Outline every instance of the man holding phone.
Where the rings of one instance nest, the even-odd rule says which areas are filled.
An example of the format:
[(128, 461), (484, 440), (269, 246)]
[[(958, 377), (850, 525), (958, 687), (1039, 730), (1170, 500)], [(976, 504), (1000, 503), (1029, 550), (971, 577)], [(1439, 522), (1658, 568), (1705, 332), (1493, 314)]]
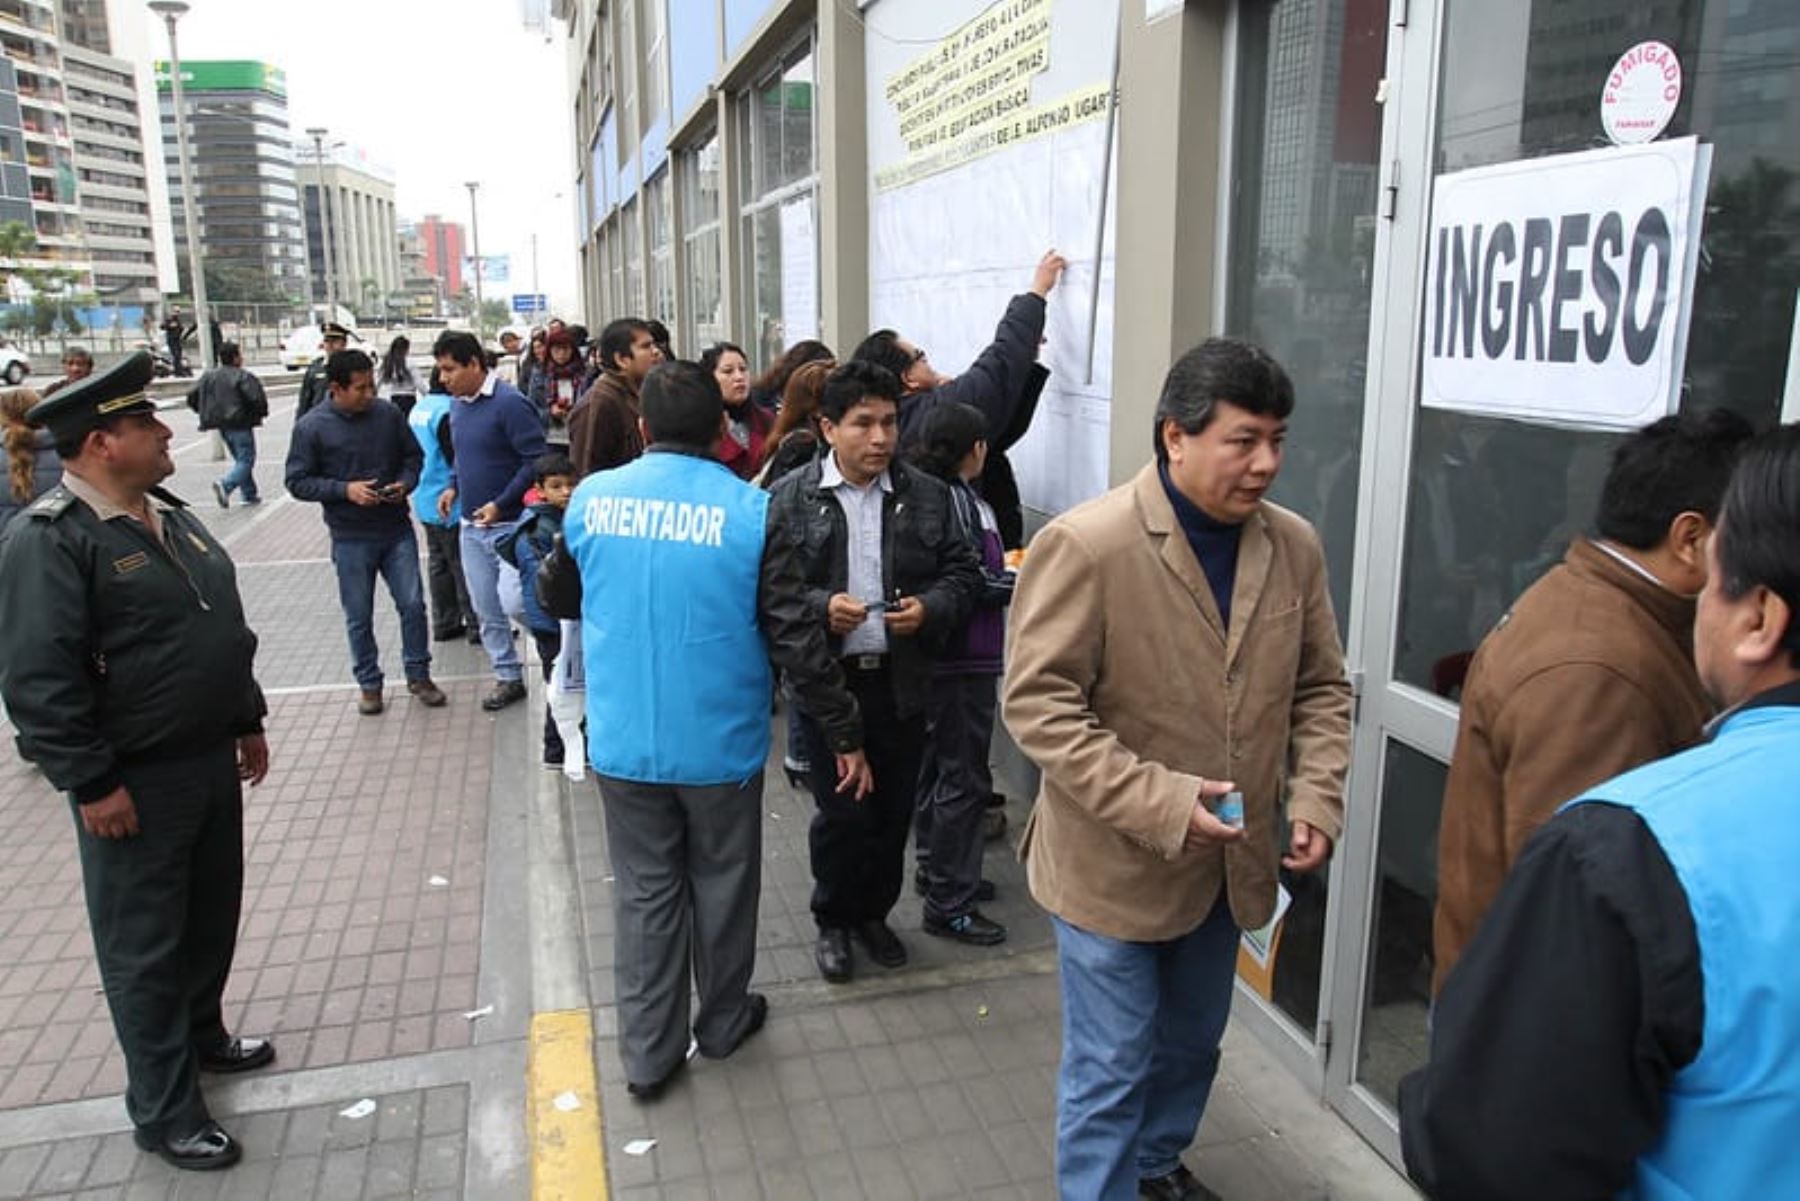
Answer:
[(294, 499), (321, 503), (328, 528), (359, 696), (358, 713), (375, 716), (384, 710), (383, 679), (372, 625), (375, 580), (385, 580), (400, 619), (408, 692), (428, 708), (442, 706), (447, 699), (430, 677), (431, 655), (417, 544), (408, 510), (408, 497), (418, 483), (423, 455), (397, 406), (376, 396), (372, 360), (359, 350), (338, 350), (326, 360), (327, 402), (314, 408), (296, 423), (286, 464), (286, 486)]
[[(900, 382), (890, 371), (874, 364), (854, 361), (838, 366), (826, 380), (820, 404), (820, 425), (831, 452), (784, 477), (771, 493), (772, 520), (801, 542), (809, 610), (828, 630), (829, 644), (863, 713), (865, 749), (876, 787), (866, 799), (839, 793), (829, 771), (810, 776), (816, 808), (809, 835), (818, 969), (827, 982), (852, 978), (851, 936), (861, 941), (875, 963), (892, 968), (907, 962), (907, 950), (885, 921), (901, 892), (906, 845), (924, 744), (932, 664), (941, 633), (961, 627), (984, 586), (975, 549), (954, 532), (950, 493), (940, 481), (895, 459)], [(829, 764), (834, 750), (820, 722), (802, 706), (801, 728), (810, 763)]]

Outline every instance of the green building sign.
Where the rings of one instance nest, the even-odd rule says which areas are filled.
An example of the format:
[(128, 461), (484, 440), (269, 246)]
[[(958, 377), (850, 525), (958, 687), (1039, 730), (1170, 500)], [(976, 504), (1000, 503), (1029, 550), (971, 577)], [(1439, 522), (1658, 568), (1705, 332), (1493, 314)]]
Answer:
[[(256, 91), (282, 98), (286, 97), (285, 70), (257, 61), (230, 60), (226, 61), (184, 61), (182, 65), (182, 82), (184, 90), (213, 92), (222, 91)], [(159, 93), (172, 90), (168, 62), (160, 60), (154, 66), (156, 83)]]

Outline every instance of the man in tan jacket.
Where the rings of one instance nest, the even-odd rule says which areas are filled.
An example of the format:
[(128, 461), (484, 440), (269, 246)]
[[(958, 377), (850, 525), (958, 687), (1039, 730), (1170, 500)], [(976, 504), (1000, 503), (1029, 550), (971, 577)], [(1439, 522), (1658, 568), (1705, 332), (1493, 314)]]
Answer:
[(1016, 742), (1042, 770), (1042, 787), (1020, 845), (1033, 895), (1053, 916), (1059, 948), (1064, 1026), (1058, 1097), (1057, 1171), (1062, 1197), (1086, 1200), (1212, 1198), (1179, 1158), (1196, 1133), (1217, 1067), (1219, 1043), (1229, 1012), (1239, 931), (1265, 925), (1275, 908), (1278, 866), (1305, 873), (1323, 867), (1341, 830), (1343, 784), (1349, 753), (1351, 699), (1319, 539), (1305, 520), (1263, 499), (1278, 471), (1294, 390), (1284, 371), (1260, 349), (1233, 339), (1211, 339), (1178, 360), (1167, 377), (1155, 416), (1155, 459), (1130, 482), (1058, 518), (1035, 537), (1019, 581), (1012, 612), (1003, 716)]
[(1464, 684), (1458, 733), (1445, 791), (1439, 836), (1438, 897), (1434, 925), (1434, 997), (1473, 936), (1527, 840), (1563, 804), (1603, 781), (1694, 744), (1713, 711), (1692, 663), (1695, 600), (1707, 581), (1705, 546), (1739, 450), (1753, 432), (1744, 420), (1724, 409), (1668, 416), (1630, 435), (1616, 449), (1601, 493), (1593, 539), (1576, 539), (1563, 561), (1526, 590), (1477, 649)]

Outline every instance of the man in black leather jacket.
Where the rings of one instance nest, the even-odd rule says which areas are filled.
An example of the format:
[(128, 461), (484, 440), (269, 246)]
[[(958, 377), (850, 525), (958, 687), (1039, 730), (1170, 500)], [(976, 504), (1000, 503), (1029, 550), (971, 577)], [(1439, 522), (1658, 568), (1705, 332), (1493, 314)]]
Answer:
[[(908, 953), (885, 921), (901, 891), (904, 854), (924, 740), (932, 661), (945, 635), (962, 627), (983, 587), (974, 547), (955, 533), (950, 494), (943, 484), (895, 459), (900, 382), (885, 368), (853, 360), (831, 372), (820, 403), (821, 428), (832, 451), (780, 480), (772, 492), (771, 521), (784, 526), (801, 546), (810, 613), (829, 630), (830, 644), (863, 711), (866, 752), (877, 783), (873, 795), (858, 803), (834, 792), (828, 774), (815, 771), (811, 784), (817, 806), (809, 838), (815, 886), (811, 906), (820, 931), (815, 955), (823, 978), (837, 983), (851, 978), (850, 934), (855, 932), (876, 962), (890, 968), (905, 964)], [(802, 705), (802, 733), (812, 763), (830, 762), (825, 733)]]

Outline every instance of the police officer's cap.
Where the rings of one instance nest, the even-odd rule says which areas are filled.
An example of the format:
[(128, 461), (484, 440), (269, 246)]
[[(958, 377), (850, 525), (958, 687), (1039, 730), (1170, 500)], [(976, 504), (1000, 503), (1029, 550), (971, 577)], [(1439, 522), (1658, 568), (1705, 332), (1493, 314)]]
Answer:
[(335, 322), (325, 322), (322, 326), (322, 337), (328, 339), (333, 338), (348, 341), (349, 337), (349, 330), (344, 326)]
[(34, 406), (25, 416), (29, 423), (46, 428), (58, 443), (77, 440), (113, 417), (156, 410), (156, 406), (146, 390), (154, 371), (154, 360), (148, 352), (137, 351), (119, 363), (66, 387)]

